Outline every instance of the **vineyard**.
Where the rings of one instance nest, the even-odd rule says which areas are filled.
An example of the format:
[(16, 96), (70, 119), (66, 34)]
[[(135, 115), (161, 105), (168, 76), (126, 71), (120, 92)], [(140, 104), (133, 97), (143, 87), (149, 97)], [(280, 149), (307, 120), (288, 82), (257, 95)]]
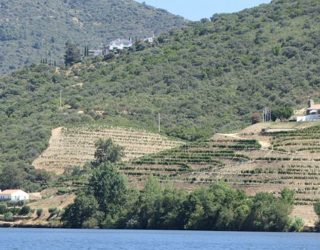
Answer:
[[(143, 131), (115, 128), (60, 128), (53, 130), (48, 149), (43, 152), (34, 162), (34, 166), (39, 169), (45, 169), (60, 174), (72, 166), (82, 166), (93, 159), (95, 148), (95, 142), (100, 138), (112, 138), (115, 143), (124, 147), (125, 155), (121, 164), (119, 164), (121, 172), (127, 176), (129, 182), (132, 187), (142, 187), (149, 175), (155, 176), (163, 183), (172, 183), (175, 187), (192, 190), (196, 187), (207, 186), (218, 181), (223, 181), (236, 188), (245, 190), (248, 194), (253, 195), (259, 192), (271, 192), (277, 195), (285, 186), (296, 191), (296, 214), (307, 220), (312, 224), (316, 218), (311, 206), (316, 200), (320, 199), (320, 127), (319, 123), (299, 124), (282, 124), (282, 129), (278, 122), (273, 124), (261, 124), (247, 128), (235, 134), (216, 134), (210, 139), (189, 143), (182, 143), (157, 134), (148, 133)], [(310, 211), (305, 216), (301, 211)]]
[(296, 205), (312, 205), (316, 199), (320, 199), (320, 126), (310, 127), (311, 128), (286, 130), (276, 129), (272, 132), (263, 133), (244, 130), (235, 135), (229, 135), (217, 134), (209, 140), (188, 144), (156, 154), (148, 155), (132, 161), (129, 165), (123, 166), (122, 171), (127, 174), (132, 181), (142, 181), (150, 174), (157, 176), (163, 182), (173, 182), (177, 186), (192, 190), (195, 186), (208, 185), (219, 180), (225, 181), (235, 187), (243, 189), (250, 194), (262, 191), (277, 193), (285, 187), (296, 190)]
[(53, 129), (51, 138), (49, 142), (49, 146), (32, 164), (38, 169), (44, 169), (58, 174), (62, 174), (68, 168), (76, 166), (82, 166), (87, 162), (93, 160), (95, 149), (95, 143), (100, 139), (106, 139), (110, 138), (117, 144), (124, 147), (124, 156), (122, 160), (125, 162), (141, 157), (147, 154), (152, 154), (176, 147), (183, 143), (179, 141), (175, 141), (160, 135), (137, 130), (118, 128), (90, 128), (86, 127), (70, 128), (61, 128)]

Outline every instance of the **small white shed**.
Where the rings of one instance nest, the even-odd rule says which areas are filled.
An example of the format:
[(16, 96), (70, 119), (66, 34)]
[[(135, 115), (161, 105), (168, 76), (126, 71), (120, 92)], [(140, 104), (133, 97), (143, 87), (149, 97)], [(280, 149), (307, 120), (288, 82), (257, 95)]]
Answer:
[(0, 201), (4, 201), (3, 200), (16, 202), (21, 201), (28, 201), (29, 199), (29, 194), (19, 189), (14, 190), (12, 189), (10, 190), (5, 190), (1, 192), (1, 189), (0, 192)]

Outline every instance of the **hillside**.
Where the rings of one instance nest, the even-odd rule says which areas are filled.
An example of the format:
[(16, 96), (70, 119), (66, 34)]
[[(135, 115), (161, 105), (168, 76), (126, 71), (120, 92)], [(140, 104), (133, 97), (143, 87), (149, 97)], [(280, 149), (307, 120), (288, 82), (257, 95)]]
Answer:
[(161, 135), (138, 130), (118, 128), (91, 127), (75, 127), (71, 128), (57, 128), (52, 131), (52, 135), (49, 142), (49, 146), (32, 164), (37, 169), (42, 169), (59, 174), (63, 174), (64, 171), (75, 166), (82, 166), (86, 163), (94, 160), (95, 144), (99, 139), (112, 139), (114, 143), (123, 147), (124, 149), (124, 156), (122, 160), (126, 162), (136, 159), (148, 154), (156, 153), (173, 148), (177, 147), (182, 144), (182, 142), (171, 140)]
[(142, 38), (168, 31), (173, 28), (180, 27), (185, 24), (185, 19), (173, 15), (164, 10), (158, 9), (130, 0), (92, 0), (88, 1), (78, 0), (59, 0), (53, 1), (41, 0), (37, 1), (29, 0), (0, 0), (0, 74), (20, 68), (25, 65), (29, 65), (32, 63), (39, 63), (42, 58), (60, 64), (63, 62), (63, 57), (65, 49), (65, 44), (68, 40), (77, 44), (83, 49), (85, 45), (94, 48), (118, 38)]
[[(123, 172), (128, 176), (132, 183), (143, 182), (147, 179), (150, 173), (157, 177), (164, 183), (168, 182), (173, 183), (176, 187), (191, 190), (199, 186), (207, 186), (222, 180), (235, 188), (243, 190), (250, 195), (254, 195), (260, 192), (270, 192), (278, 195), (285, 187), (295, 191), (295, 206), (294, 214), (301, 217), (309, 225), (313, 225), (317, 217), (313, 211), (313, 204), (320, 199), (320, 171), (319, 167), (320, 153), (319, 135), (320, 131), (319, 123), (265, 123), (252, 126), (233, 134), (216, 134), (210, 139), (189, 144), (153, 155), (148, 155), (132, 162), (123, 168)], [(263, 128), (271, 131), (266, 133), (261, 133)]]
[(0, 142), (0, 167), (15, 166), (29, 171), (30, 165), (47, 147), (51, 130), (56, 127), (85, 125), (90, 124), (141, 128), (152, 132), (157, 131), (157, 115), (161, 114), (161, 130), (163, 134), (190, 140), (211, 137), (213, 133), (233, 130), (248, 125), (252, 113), (259, 111), (266, 106), (277, 107), (286, 105), (303, 108), (309, 96), (318, 99), (319, 83), (319, 27), (318, 16), (320, 5), (316, 0), (299, 1), (277, 0), (270, 4), (228, 15), (216, 15), (209, 20), (191, 24), (185, 28), (160, 35), (154, 44), (137, 44), (131, 49), (106, 60), (88, 60), (67, 69), (51, 67), (43, 65), (29, 67), (2, 78), (0, 82), (0, 119), (1, 123)]

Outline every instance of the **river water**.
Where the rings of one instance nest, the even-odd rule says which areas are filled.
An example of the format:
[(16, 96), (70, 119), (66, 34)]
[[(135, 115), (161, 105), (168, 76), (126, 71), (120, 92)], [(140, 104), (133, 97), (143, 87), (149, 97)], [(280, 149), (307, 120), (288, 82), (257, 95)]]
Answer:
[(56, 229), (30, 229), (0, 228), (0, 250), (54, 250), (59, 249), (74, 250), (90, 249), (113, 250), (151, 250), (155, 249), (164, 250), (177, 250), (228, 249), (232, 250), (247, 249), (264, 249), (268, 250), (279, 249), (289, 250), (302, 249), (320, 249), (320, 234), (304, 233), (259, 233), (237, 232), (203, 232), (181, 231), (151, 231), (117, 230), (78, 230)]

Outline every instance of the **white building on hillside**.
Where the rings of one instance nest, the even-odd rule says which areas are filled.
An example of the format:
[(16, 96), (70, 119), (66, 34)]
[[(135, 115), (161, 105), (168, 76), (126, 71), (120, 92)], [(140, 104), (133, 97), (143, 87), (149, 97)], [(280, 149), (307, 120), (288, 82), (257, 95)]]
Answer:
[(308, 103), (308, 108), (306, 110), (306, 115), (304, 116), (297, 116), (297, 120), (298, 122), (315, 121), (320, 121), (320, 104), (315, 104), (313, 100), (309, 100)]
[(113, 41), (109, 44), (109, 50), (111, 51), (115, 49), (123, 50), (123, 49), (131, 47), (133, 44), (131, 38), (130, 40), (124, 39), (117, 39)]
[(29, 200), (29, 194), (21, 190), (5, 190), (1, 192), (1, 189), (0, 192), (0, 201), (5, 201), (3, 200), (16, 202), (21, 201), (25, 201)]

